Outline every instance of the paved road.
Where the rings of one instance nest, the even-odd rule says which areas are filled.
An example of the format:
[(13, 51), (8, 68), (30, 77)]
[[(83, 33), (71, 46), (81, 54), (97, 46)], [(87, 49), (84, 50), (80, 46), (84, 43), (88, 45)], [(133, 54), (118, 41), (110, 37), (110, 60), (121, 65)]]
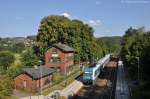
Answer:
[(73, 96), (73, 94), (75, 94), (80, 90), (83, 85), (82, 82), (81, 82), (77, 80), (73, 81), (72, 83), (62, 90), (57, 90), (51, 93), (46, 96), (41, 95), (43, 96), (32, 96), (22, 95), (24, 94), (20, 95), (21, 96), (17, 98), (22, 99), (54, 99), (50, 97), (55, 94), (57, 92), (59, 92), (59, 95), (62, 96), (66, 97), (67, 98)]
[(117, 78), (116, 91), (115, 99), (130, 99), (130, 95), (128, 86), (127, 82), (125, 78), (125, 74), (124, 70), (123, 65), (118, 65)]
[(60, 96), (64, 96), (68, 98), (70, 96), (72, 96), (78, 92), (83, 86), (82, 82), (76, 80), (68, 86), (62, 90), (60, 94), (62, 95)]

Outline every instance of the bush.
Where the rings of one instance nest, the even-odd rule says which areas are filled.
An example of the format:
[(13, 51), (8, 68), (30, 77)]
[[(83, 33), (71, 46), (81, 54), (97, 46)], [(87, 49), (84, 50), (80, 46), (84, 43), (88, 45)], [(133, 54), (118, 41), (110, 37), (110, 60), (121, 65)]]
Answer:
[(11, 96), (13, 92), (14, 87), (14, 83), (12, 79), (10, 77), (3, 75), (4, 76), (0, 75), (0, 99), (10, 99)]

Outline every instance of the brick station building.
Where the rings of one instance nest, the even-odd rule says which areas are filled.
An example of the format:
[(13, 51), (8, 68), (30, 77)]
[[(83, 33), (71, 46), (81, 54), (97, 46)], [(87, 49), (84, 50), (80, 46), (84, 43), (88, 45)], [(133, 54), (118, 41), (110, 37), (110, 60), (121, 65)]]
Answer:
[(69, 74), (71, 66), (75, 65), (74, 64), (74, 49), (64, 44), (60, 43), (56, 44), (52, 45), (54, 46), (49, 47), (45, 53), (45, 65), (52, 68), (56, 68), (61, 71), (61, 72), (65, 74)]
[(51, 84), (52, 82), (52, 74), (56, 71), (53, 69), (49, 68), (46, 66), (41, 66), (37, 67), (37, 66), (34, 68), (24, 68), (22, 73), (15, 78), (15, 88), (18, 89), (27, 89), (31, 91), (32, 90), (39, 90), (41, 88), (45, 88)]
[(74, 49), (64, 44), (59, 43), (57, 44), (52, 45), (54, 46), (49, 47), (45, 53), (45, 65), (43, 66), (38, 66), (40, 67), (35, 66), (34, 68), (24, 68), (22, 73), (16, 77), (15, 78), (15, 88), (18, 89), (38, 90), (41, 88), (45, 88), (51, 84), (53, 80), (52, 81), (53, 76), (53, 73), (57, 71), (55, 70), (59, 70), (64, 74), (69, 74), (70, 70), (70, 69), (74, 64)]

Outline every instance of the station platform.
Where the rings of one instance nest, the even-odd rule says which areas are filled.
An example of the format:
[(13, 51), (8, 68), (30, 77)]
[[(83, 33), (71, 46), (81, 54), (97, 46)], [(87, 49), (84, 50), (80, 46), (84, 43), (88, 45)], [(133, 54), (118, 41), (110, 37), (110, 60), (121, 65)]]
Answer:
[(118, 63), (118, 67), (117, 76), (116, 88), (115, 99), (130, 99), (130, 94), (128, 84), (126, 80), (125, 75), (124, 68), (122, 63)]

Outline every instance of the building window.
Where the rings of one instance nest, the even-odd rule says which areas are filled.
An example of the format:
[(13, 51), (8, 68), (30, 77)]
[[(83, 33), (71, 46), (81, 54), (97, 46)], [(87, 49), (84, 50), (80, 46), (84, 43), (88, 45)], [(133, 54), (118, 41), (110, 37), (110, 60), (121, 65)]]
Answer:
[(53, 49), (52, 52), (53, 54), (57, 54), (58, 52), (58, 50), (57, 49)]
[(49, 62), (61, 62), (61, 59), (58, 57), (51, 57), (49, 60)]

